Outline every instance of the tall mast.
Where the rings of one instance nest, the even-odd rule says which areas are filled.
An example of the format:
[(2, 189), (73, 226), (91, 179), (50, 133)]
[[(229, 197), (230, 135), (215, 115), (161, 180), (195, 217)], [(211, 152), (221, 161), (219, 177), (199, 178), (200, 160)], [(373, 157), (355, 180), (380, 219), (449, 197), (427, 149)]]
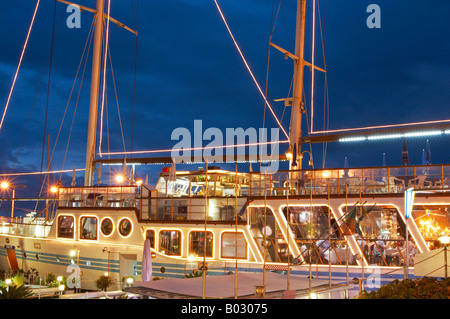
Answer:
[(98, 103), (99, 91), (99, 85), (101, 62), (103, 29), (104, 7), (104, 0), (97, 0), (96, 4), (94, 46), (93, 51), (91, 80), (90, 99), (89, 121), (88, 128), (86, 159), (85, 172), (85, 186), (93, 186), (93, 163), (95, 155), (96, 132), (97, 126)]
[[(303, 86), (303, 79), (305, 62), (304, 58), (305, 38), (306, 12), (306, 8), (307, 0), (298, 0), (297, 11), (296, 31), (295, 48), (294, 71), (293, 94), (290, 128), (289, 136), (290, 140), (290, 149), (297, 154), (293, 154), (293, 158), (290, 162), (291, 169), (302, 169), (302, 162), (300, 156), (302, 152), (301, 133), (301, 117), (304, 112), (304, 107), (302, 102)], [(294, 163), (294, 159), (296, 159), (296, 163)]]

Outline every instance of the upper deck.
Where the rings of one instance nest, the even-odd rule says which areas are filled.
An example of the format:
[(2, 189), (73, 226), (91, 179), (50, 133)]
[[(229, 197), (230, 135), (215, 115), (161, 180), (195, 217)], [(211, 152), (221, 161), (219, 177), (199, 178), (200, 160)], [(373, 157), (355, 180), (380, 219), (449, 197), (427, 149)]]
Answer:
[(245, 208), (249, 199), (263, 197), (310, 196), (376, 196), (397, 195), (402, 196), (406, 188), (425, 189), (444, 189), (450, 186), (450, 165), (423, 165), (413, 166), (323, 169), (292, 171), (280, 171), (275, 174), (265, 175), (258, 172), (243, 173), (223, 170), (215, 168), (207, 171), (180, 171), (173, 175), (168, 171), (161, 173), (155, 188), (147, 185), (78, 187), (60, 187), (58, 195), (58, 209), (132, 209), (136, 211), (139, 220), (146, 222), (197, 222), (207, 220), (214, 222), (228, 222), (235, 221), (237, 216), (239, 222), (245, 222), (247, 218)]

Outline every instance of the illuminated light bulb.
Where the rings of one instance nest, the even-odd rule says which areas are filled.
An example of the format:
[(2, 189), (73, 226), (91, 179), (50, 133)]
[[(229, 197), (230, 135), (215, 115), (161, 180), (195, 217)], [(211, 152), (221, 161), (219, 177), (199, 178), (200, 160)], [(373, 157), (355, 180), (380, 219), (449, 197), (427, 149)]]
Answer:
[(136, 180), (136, 185), (140, 186), (141, 184), (142, 186), (143, 182), (140, 178), (139, 180)]
[(124, 180), (124, 176), (122, 175), (117, 175), (115, 178), (117, 182), (122, 183)]
[(366, 140), (366, 137), (350, 137), (346, 138), (343, 138), (339, 139), (339, 142), (351, 142), (362, 141)]
[(63, 276), (58, 276), (57, 279), (58, 282), (61, 282), (63, 280)]
[(58, 188), (56, 186), (52, 186), (50, 190), (52, 194), (53, 193), (57, 193), (58, 192)]
[(289, 147), (285, 154), (287, 160), (289, 160), (289, 161), (293, 159), (293, 156), (292, 147), (290, 144)]
[(6, 189), (9, 188), (9, 183), (4, 181), (3, 183), (2, 181), (0, 185), (2, 189)]
[(69, 257), (74, 257), (76, 254), (76, 250), (74, 249), (72, 249), (69, 254), (71, 256)]

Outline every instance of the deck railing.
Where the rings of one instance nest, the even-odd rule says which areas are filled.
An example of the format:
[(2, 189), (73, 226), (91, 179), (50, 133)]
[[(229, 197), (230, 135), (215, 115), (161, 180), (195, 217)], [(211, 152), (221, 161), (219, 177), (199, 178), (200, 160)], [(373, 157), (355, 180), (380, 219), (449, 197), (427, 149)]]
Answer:
[(5, 234), (22, 236), (38, 238), (43, 238), (47, 237), (52, 225), (52, 221), (45, 221), (45, 218), (39, 217), (36, 218), (32, 217), (16, 217), (12, 218), (8, 217), (0, 217), (0, 234)]
[(249, 191), (249, 196), (261, 196), (266, 192), (267, 195), (312, 195), (325, 195), (329, 194), (333, 195), (354, 194), (392, 194), (403, 193), (405, 189), (412, 187), (416, 189), (436, 189), (449, 188), (450, 182), (450, 165), (421, 165), (416, 166), (377, 167), (357, 168), (320, 169), (280, 171), (266, 179), (261, 179), (258, 173), (249, 173), (250, 186)]
[(139, 201), (139, 187), (135, 186), (111, 186), (105, 187), (101, 186), (99, 187), (60, 187), (58, 195), (58, 207), (61, 208), (65, 207), (76, 208), (131, 208), (139, 206), (138, 199)]

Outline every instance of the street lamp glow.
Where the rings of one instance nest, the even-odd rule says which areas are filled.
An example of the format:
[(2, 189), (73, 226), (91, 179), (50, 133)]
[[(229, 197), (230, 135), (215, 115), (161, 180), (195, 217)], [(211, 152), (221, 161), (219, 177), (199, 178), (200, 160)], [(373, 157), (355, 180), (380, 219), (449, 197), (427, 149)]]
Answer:
[(138, 179), (137, 181), (136, 179), (136, 185), (139, 186), (143, 184), (143, 180), (142, 179)]
[(442, 234), (439, 238), (439, 242), (443, 245), (449, 245), (450, 243), (450, 236), (446, 233)]
[(289, 147), (285, 154), (287, 160), (291, 161), (293, 158), (293, 154), (292, 147), (290, 144)]
[(50, 190), (52, 194), (53, 193), (54, 194), (58, 192), (58, 188), (56, 186), (52, 186)]
[(77, 250), (73, 249), (72, 250), (71, 249), (69, 253), (70, 257), (75, 257), (76, 253), (76, 251)]
[(120, 183), (122, 183), (124, 180), (124, 176), (122, 175), (117, 175), (115, 178), (116, 181)]
[(2, 189), (6, 189), (9, 188), (9, 183), (5, 181), (2, 181), (0, 185)]

